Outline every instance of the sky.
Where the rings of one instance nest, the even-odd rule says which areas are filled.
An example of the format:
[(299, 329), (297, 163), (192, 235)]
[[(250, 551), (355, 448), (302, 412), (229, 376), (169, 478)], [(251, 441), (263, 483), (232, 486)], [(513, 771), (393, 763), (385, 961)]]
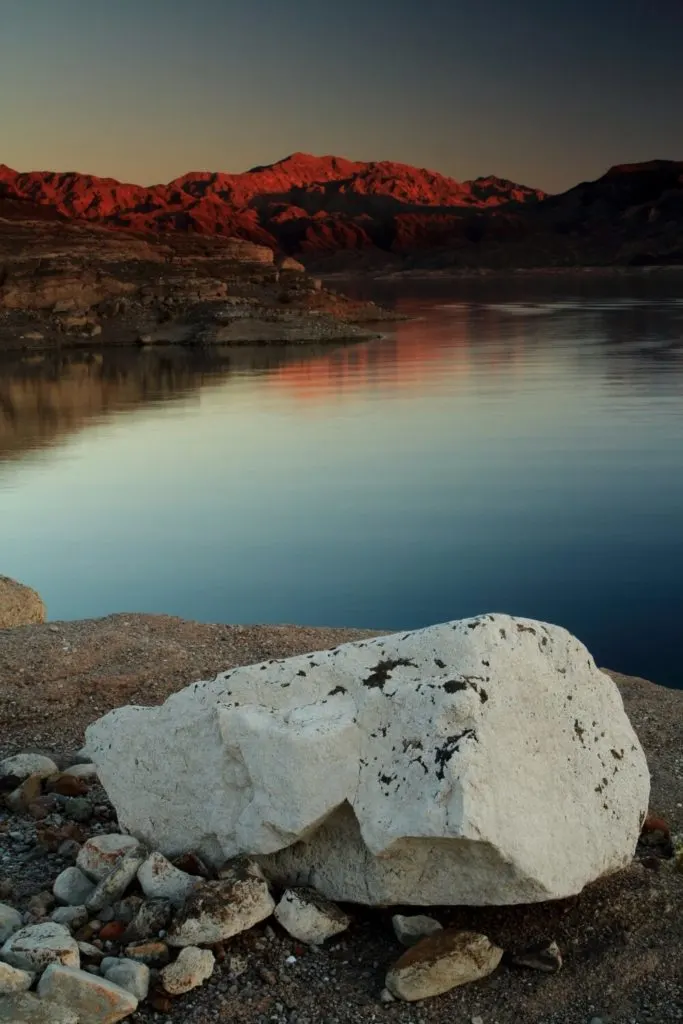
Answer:
[(437, 170), (461, 180), (491, 173), (555, 193), (601, 174), (612, 164), (657, 158), (683, 159), (683, 72), (683, 4), (678, 0), (359, 0), (7, 0), (0, 0), (0, 161), (16, 169), (76, 170), (143, 184), (168, 181), (190, 170), (242, 171), (300, 151), (365, 160), (392, 160)]

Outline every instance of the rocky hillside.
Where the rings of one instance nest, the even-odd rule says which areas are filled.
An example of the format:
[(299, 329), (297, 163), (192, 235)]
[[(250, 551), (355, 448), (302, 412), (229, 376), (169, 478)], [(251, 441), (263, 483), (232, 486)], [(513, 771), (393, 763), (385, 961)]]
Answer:
[[(544, 193), (492, 176), (462, 183), (428, 170), (390, 162), (354, 162), (335, 157), (317, 157), (298, 153), (276, 163), (239, 174), (191, 172), (165, 185), (144, 187), (78, 173), (32, 172), (20, 173), (0, 164), (0, 197), (34, 204), (70, 218), (82, 218), (137, 231), (152, 232), (177, 230), (219, 235), (234, 235), (289, 252), (312, 252), (373, 247), (402, 250), (416, 243), (431, 245), (430, 224), (434, 224), (435, 240), (442, 236), (444, 212), (456, 211), (460, 218), (463, 213), (534, 203), (543, 198)], [(408, 220), (411, 216), (421, 218), (421, 229), (417, 233)]]

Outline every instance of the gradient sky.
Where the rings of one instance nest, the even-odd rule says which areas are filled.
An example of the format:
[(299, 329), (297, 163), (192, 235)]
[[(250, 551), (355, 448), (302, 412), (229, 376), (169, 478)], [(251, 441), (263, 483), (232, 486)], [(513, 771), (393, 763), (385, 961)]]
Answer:
[(683, 72), (683, 4), (676, 0), (405, 0), (89, 0), (2, 0), (0, 7), (0, 161), (18, 169), (77, 170), (147, 184), (170, 179), (192, 169), (239, 171), (301, 151), (363, 159), (389, 159), (429, 167), (462, 179), (493, 173), (554, 192), (598, 175), (614, 163), (656, 158), (683, 158)]

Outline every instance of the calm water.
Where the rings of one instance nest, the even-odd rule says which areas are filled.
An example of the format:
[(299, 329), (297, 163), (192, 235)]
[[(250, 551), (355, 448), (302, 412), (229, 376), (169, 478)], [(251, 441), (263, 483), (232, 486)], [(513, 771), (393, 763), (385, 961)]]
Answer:
[(683, 274), (679, 278), (506, 284), (467, 282), (384, 288), (384, 297), (417, 318), (397, 325), (379, 342), (320, 352), (270, 350), (206, 355), (168, 351), (6, 361), (0, 364), (0, 572), (28, 582), (42, 592), (52, 618), (76, 618), (126, 610), (166, 612), (203, 620), (351, 625), (402, 629), (486, 611), (507, 611), (563, 624), (585, 640), (601, 664), (682, 686), (680, 640), (683, 611)]

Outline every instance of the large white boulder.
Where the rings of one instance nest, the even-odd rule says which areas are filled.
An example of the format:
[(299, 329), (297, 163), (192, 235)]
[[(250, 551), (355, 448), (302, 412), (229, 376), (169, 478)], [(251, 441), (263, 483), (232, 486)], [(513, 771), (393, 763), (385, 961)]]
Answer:
[(87, 750), (126, 830), (170, 856), (195, 849), (215, 864), (240, 854), (258, 855), (267, 876), (283, 885), (310, 885), (329, 898), (371, 904), (511, 904), (562, 898), (579, 892), (587, 883), (630, 863), (648, 802), (649, 776), (644, 754), (625, 713), (618, 689), (578, 640), (560, 627), (503, 615), (484, 616), (345, 645), (334, 650), (238, 668), (173, 694), (162, 707), (125, 707), (111, 712), (87, 729)]

